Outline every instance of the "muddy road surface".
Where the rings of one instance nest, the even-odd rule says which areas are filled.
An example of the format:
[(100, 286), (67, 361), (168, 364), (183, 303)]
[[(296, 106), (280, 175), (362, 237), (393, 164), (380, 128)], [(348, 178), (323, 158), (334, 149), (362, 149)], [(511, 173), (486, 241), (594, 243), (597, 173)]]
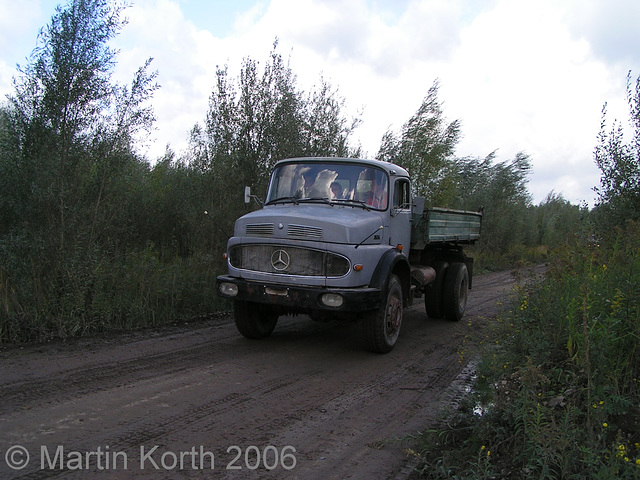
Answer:
[(407, 461), (404, 451), (410, 436), (434, 422), (447, 398), (447, 388), (469, 360), (468, 339), (479, 334), (482, 325), (492, 319), (511, 290), (515, 279), (510, 271), (475, 277), (465, 318), (459, 323), (427, 319), (421, 299), (406, 311), (400, 337), (394, 351), (385, 355), (367, 353), (360, 342), (358, 324), (321, 324), (302, 316), (281, 318), (271, 338), (253, 342), (240, 336), (229, 316), (172, 328), (47, 344), (0, 349), (0, 478), (44, 479), (49, 478), (206, 478), (377, 479), (398, 478)]

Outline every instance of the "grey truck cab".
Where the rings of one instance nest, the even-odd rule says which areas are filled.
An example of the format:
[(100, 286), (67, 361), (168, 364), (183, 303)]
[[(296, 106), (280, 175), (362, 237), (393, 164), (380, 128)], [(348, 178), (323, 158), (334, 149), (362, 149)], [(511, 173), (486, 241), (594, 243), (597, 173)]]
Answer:
[[(274, 167), (263, 208), (238, 218), (227, 248), (228, 274), (217, 278), (218, 291), (221, 296), (233, 299), (235, 322), (240, 333), (251, 339), (264, 338), (272, 333), (280, 315), (302, 313), (316, 320), (356, 320), (362, 322), (364, 338), (370, 350), (382, 353), (390, 351), (397, 341), (402, 321), (403, 307), (410, 305), (413, 299), (424, 294), (428, 316), (460, 320), (466, 306), (467, 291), (470, 287), (473, 261), (462, 252), (462, 245), (472, 243), (479, 238), (481, 214), (442, 209), (424, 209), (424, 199), (412, 199), (409, 172), (396, 165), (379, 160), (330, 158), (296, 158), (279, 161)], [(252, 197), (247, 191), (245, 201)]]

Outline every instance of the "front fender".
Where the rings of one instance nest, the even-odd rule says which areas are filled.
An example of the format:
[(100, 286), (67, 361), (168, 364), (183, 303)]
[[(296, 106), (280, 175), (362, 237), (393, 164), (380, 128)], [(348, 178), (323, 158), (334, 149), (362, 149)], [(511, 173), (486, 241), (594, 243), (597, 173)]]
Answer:
[(402, 286), (403, 296), (407, 301), (409, 295), (410, 275), (410, 267), (406, 256), (399, 250), (393, 248), (386, 252), (379, 261), (375, 269), (369, 286), (378, 289), (383, 292), (387, 291), (389, 278), (391, 273), (397, 275)]

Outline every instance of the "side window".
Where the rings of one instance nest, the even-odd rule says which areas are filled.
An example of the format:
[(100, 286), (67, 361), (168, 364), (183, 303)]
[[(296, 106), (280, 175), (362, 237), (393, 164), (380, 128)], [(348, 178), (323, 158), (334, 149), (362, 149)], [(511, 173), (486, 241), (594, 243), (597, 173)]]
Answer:
[(395, 185), (394, 192), (394, 196), (393, 207), (399, 209), (411, 209), (410, 192), (410, 188), (408, 180), (404, 179), (397, 179)]

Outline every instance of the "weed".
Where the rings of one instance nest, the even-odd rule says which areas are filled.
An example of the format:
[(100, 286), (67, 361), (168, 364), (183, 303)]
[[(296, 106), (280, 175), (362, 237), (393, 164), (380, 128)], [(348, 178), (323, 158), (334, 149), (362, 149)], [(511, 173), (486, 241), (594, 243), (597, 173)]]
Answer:
[(558, 250), (542, 283), (516, 288), (511, 309), (487, 328), (486, 334), (493, 341), (483, 341), (480, 347), (482, 358), (475, 387), (457, 425), (465, 427), (463, 436), (454, 434), (449, 427), (437, 429), (423, 438), (421, 476), (425, 478), (640, 478), (640, 350), (640, 225), (630, 223), (626, 229), (617, 231), (608, 242), (586, 242)]

